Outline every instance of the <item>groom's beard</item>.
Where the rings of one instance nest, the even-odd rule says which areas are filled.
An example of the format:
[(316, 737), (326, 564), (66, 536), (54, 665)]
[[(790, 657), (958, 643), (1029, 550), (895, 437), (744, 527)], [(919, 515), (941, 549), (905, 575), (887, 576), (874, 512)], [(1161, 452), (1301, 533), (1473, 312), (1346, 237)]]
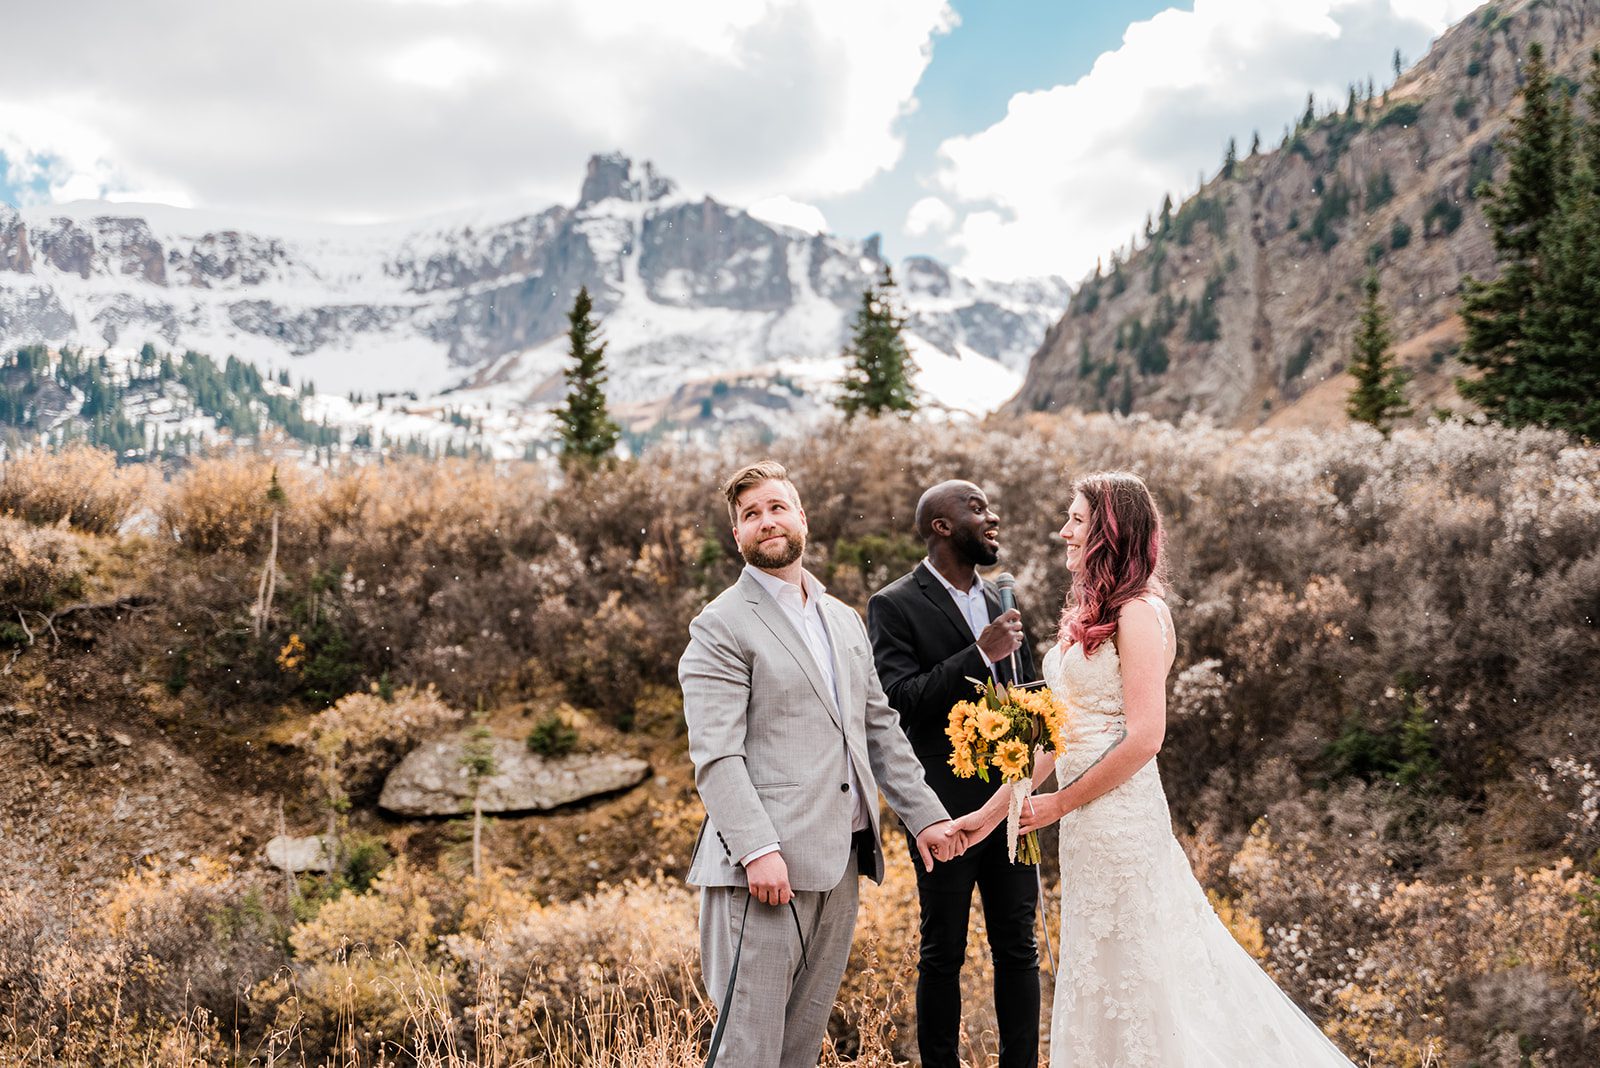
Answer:
[(797, 532), (781, 532), (784, 539), (783, 546), (772, 549), (764, 549), (760, 542), (739, 546), (741, 555), (749, 565), (768, 570), (777, 570), (792, 564), (803, 555), (805, 544), (804, 536)]

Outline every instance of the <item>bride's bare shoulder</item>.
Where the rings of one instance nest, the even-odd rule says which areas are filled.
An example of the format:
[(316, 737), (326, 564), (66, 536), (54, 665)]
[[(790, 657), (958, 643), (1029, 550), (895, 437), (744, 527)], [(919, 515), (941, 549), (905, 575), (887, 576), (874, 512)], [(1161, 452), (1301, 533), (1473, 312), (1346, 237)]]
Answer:
[(1121, 653), (1129, 643), (1137, 647), (1151, 646), (1157, 649), (1166, 649), (1173, 629), (1170, 612), (1163, 599), (1153, 594), (1126, 602), (1119, 608), (1116, 641)]

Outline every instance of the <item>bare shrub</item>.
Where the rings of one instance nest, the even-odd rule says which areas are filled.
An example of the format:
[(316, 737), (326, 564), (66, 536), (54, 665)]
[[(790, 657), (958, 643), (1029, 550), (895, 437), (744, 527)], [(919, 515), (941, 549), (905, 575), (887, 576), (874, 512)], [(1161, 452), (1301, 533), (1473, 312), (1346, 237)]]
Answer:
[(196, 553), (253, 552), (265, 549), (274, 510), (281, 506), (270, 497), (275, 477), (282, 496), (285, 516), (298, 517), (309, 504), (309, 483), (298, 469), (260, 454), (241, 452), (233, 455), (201, 459), (188, 469), (170, 486), (161, 507), (162, 526), (180, 545)]
[(258, 984), (251, 995), (271, 1012), (274, 1029), (293, 1032), (303, 1047), (326, 1056), (350, 1044), (359, 1035), (375, 1031), (392, 1043), (404, 1043), (409, 1030), (414, 1032), (406, 998), (396, 995), (407, 986), (448, 996), (454, 985), (452, 977), (433, 975), (429, 953), (437, 939), (439, 918), (425, 878), (402, 860), (379, 874), (368, 893), (344, 893), (322, 906), (314, 917), (297, 925), (288, 936), (294, 959), (291, 970)]
[(134, 872), (102, 892), (80, 912), (33, 926), (25, 944), (34, 969), (27, 994), (36, 1011), (26, 1018), (43, 1042), (74, 1033), (115, 1037), (119, 1019), (144, 1030), (191, 1019), (194, 1012), (203, 1011), (209, 1019), (248, 1025), (250, 1010), (243, 996), (258, 975), (269, 972), (283, 959), (275, 944), (279, 923), (264, 910), (258, 887), (214, 861), (201, 860), (169, 870), (146, 869)]
[(0, 514), (16, 516), (38, 525), (63, 523), (90, 534), (113, 534), (141, 505), (149, 488), (149, 472), (143, 467), (118, 468), (113, 453), (85, 446), (74, 446), (55, 453), (35, 449), (5, 461), (0, 479)]
[(683, 1007), (699, 1004), (697, 894), (677, 881), (658, 879), (600, 888), (588, 899), (557, 905), (541, 905), (528, 898), (508, 912), (478, 912), (467, 930), (443, 938), (443, 949), (464, 979), (492, 974), (494, 984), (472, 983), (478, 994), (470, 1014), (480, 1020), (492, 1015), (506, 1031), (531, 1035), (567, 1032), (582, 1035), (584, 1042), (603, 1046), (610, 1034), (593, 1030), (602, 1022), (581, 1017), (581, 1006), (600, 1004), (615, 996), (628, 1003), (665, 995)]
[(386, 698), (374, 690), (346, 695), (332, 706), (314, 716), (293, 742), (316, 761), (317, 775), (335, 809), (344, 806), (349, 799), (373, 800), (384, 776), (412, 747), (444, 727), (461, 721), (464, 712), (443, 703), (432, 689), (403, 688)]
[(82, 596), (85, 574), (82, 554), (74, 537), (66, 532), (36, 528), (10, 517), (0, 517), (0, 614), (0, 624), (16, 628), (18, 611), (47, 612), (63, 601)]

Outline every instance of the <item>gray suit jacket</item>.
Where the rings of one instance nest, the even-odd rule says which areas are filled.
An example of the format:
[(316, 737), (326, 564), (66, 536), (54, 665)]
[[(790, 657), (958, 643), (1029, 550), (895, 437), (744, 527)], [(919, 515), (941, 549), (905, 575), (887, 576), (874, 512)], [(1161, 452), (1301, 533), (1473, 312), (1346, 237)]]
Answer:
[[(739, 858), (774, 841), (780, 845), (793, 890), (825, 891), (839, 884), (849, 859), (853, 805), (848, 789), (847, 747), (866, 796), (875, 844), (879, 839), (877, 795), (880, 787), (895, 812), (915, 833), (949, 816), (923, 778), (922, 768), (880, 686), (863, 623), (855, 610), (827, 595), (821, 605), (830, 640), (843, 708), (841, 723), (805, 643), (781, 608), (751, 575), (747, 574), (703, 609), (690, 626), (690, 641), (678, 667), (697, 787), (707, 813), (687, 879), (697, 886), (746, 886)], [(868, 875), (881, 882), (884, 860), (880, 846)]]

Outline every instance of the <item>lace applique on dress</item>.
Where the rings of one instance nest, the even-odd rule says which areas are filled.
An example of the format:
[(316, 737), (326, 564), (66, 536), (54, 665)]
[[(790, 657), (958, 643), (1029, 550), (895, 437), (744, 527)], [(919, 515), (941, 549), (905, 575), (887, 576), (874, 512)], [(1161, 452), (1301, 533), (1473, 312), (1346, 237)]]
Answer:
[[(1051, 1068), (1352, 1068), (1351, 1063), (1273, 983), (1218, 920), (1176, 839), (1156, 762), (1152, 760), (1124, 783), (1063, 818), (1059, 839), (1062, 881), (1060, 954), (1051, 1031)], [(1042, 664), (1045, 680), (1073, 711), (1067, 750), (1057, 761), (1058, 782), (1069, 783), (1123, 736), (1125, 728), (1120, 662), (1114, 642), (1106, 641), (1087, 659), (1080, 645), (1050, 650)], [(1153, 601), (1166, 639), (1167, 625), (1161, 606)]]

